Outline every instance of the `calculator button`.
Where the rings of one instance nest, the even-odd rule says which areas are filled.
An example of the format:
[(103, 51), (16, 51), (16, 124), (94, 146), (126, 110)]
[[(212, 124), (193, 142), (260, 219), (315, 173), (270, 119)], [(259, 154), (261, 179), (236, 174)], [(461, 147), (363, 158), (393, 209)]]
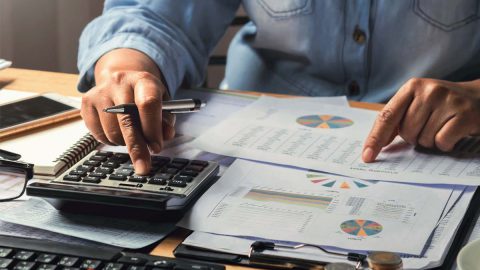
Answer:
[(174, 180), (178, 180), (188, 182), (188, 183), (193, 181), (194, 177), (185, 175), (178, 175), (174, 177)]
[(148, 260), (139, 257), (129, 256), (123, 256), (117, 261), (120, 263), (130, 264), (133, 265), (143, 265), (148, 262), (146, 261)]
[(180, 175), (182, 175), (194, 177), (198, 176), (199, 173), (191, 170), (184, 170), (180, 172)]
[(88, 177), (84, 177), (82, 181), (82, 182), (89, 183), (93, 183), (97, 184), (101, 182), (101, 179), (98, 177), (86, 176)]
[(45, 263), (47, 264), (51, 263), (57, 259), (57, 256), (52, 254), (40, 254), (36, 259), (35, 261), (41, 263)]
[(100, 166), (101, 162), (99, 161), (91, 160), (87, 160), (82, 164), (84, 165), (97, 167)]
[(100, 167), (96, 169), (95, 172), (100, 173), (110, 174), (115, 170), (112, 168)]
[(130, 169), (117, 169), (115, 172), (115, 174), (123, 175), (128, 176), (132, 175), (134, 172), (134, 170)]
[(24, 260), (24, 261), (32, 259), (33, 256), (35, 255), (34, 252), (28, 251), (20, 251), (15, 254), (14, 258), (20, 260)]
[(132, 265), (128, 267), (127, 270), (144, 270), (147, 268), (143, 266), (141, 266)]
[(80, 170), (88, 172), (91, 172), (94, 168), (93, 166), (87, 165), (80, 165), (76, 167), (76, 170)]
[(187, 185), (186, 181), (185, 180), (181, 180), (173, 179), (168, 182), (169, 186), (178, 187), (186, 187)]
[(58, 265), (62, 266), (71, 267), (75, 265), (79, 260), (79, 258), (77, 257), (70, 257), (66, 256), (68, 257), (62, 257), (58, 263)]
[(119, 163), (123, 163), (129, 160), (130, 159), (128, 154), (122, 153), (115, 153), (107, 160), (110, 161), (114, 161)]
[(7, 248), (0, 248), (0, 258), (5, 258), (9, 256), (13, 251), (13, 249)]
[(119, 270), (123, 269), (123, 264), (119, 263), (108, 263), (108, 265), (107, 263), (103, 269), (104, 270)]
[(152, 177), (149, 181), (148, 183), (150, 184), (159, 185), (165, 185), (167, 184), (167, 180), (162, 178), (154, 177)]
[(160, 161), (166, 163), (170, 162), (170, 158), (169, 157), (161, 156), (152, 156), (151, 159), (153, 161)]
[(127, 176), (126, 175), (118, 174), (112, 174), (109, 176), (109, 180), (125, 181), (127, 178)]
[(63, 178), (63, 180), (68, 181), (72, 181), (76, 182), (80, 181), (81, 177), (78, 175), (65, 175)]
[(134, 165), (130, 163), (131, 164), (125, 164), (121, 165), (120, 169), (127, 169), (134, 170)]
[(109, 157), (112, 156), (113, 153), (108, 151), (97, 151), (97, 153), (95, 153), (95, 155), (100, 156), (105, 156)]
[(147, 181), (147, 177), (143, 176), (133, 175), (129, 177), (129, 181), (131, 182), (146, 183)]
[(80, 266), (80, 268), (85, 269), (93, 270), (96, 269), (100, 266), (102, 262), (99, 260), (85, 259)]
[(184, 158), (176, 158), (172, 159), (171, 163), (176, 163), (186, 165), (189, 163), (189, 160)]
[(154, 175), (156, 176), (155, 177), (167, 180), (171, 179), (173, 176), (172, 174), (164, 173), (158, 173)]
[(102, 167), (115, 168), (119, 167), (119, 163), (112, 161), (107, 161), (103, 163), (102, 166)]
[(103, 162), (106, 161), (108, 157), (107, 156), (103, 156), (96, 155), (92, 156), (88, 159), (91, 160)]
[(174, 168), (164, 168), (161, 171), (162, 173), (166, 173), (174, 175), (178, 173), (179, 170)]
[(208, 161), (200, 160), (192, 160), (190, 164), (193, 165), (205, 167), (208, 166)]
[(179, 170), (185, 167), (185, 164), (177, 163), (171, 163), (165, 166), (168, 168), (171, 168)]
[(106, 178), (106, 175), (108, 174), (101, 172), (92, 172), (87, 176), (93, 177), (97, 177), (101, 179)]
[(199, 172), (203, 171), (204, 167), (197, 165), (190, 165), (186, 167), (185, 166), (185, 170), (196, 171), (194, 172)]
[(38, 270), (55, 270), (57, 269), (57, 265), (51, 264), (41, 264), (35, 269)]
[(77, 170), (71, 170), (69, 173), (69, 175), (77, 175), (82, 177), (86, 175), (87, 173), (87, 171)]
[(14, 259), (0, 258), (0, 269), (6, 269), (12, 264), (13, 260)]
[(35, 262), (21, 261), (17, 263), (13, 269), (16, 270), (28, 270), (33, 269), (34, 265), (35, 267)]
[(164, 260), (156, 260), (158, 261), (149, 262), (147, 265), (147, 267), (155, 267), (165, 269), (173, 269), (175, 266), (176, 265), (175, 262)]

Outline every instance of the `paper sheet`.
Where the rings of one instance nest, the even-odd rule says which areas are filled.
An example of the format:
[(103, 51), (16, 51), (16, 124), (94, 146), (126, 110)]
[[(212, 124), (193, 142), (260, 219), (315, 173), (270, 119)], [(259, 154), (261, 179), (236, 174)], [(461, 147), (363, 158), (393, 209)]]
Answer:
[(452, 192), (452, 188), (433, 188), (384, 182), (360, 180), (313, 171), (299, 170), (241, 160), (236, 160), (219, 181), (204, 194), (178, 225), (192, 230), (231, 235), (240, 235), (337, 247), (348, 249), (383, 250), (420, 255), (428, 238), (434, 229)]
[(0, 211), (0, 220), (6, 222), (20, 224), (25, 226), (37, 228), (93, 241), (110, 245), (133, 249), (137, 249), (154, 243), (160, 240), (170, 233), (176, 226), (172, 223), (155, 223), (143, 221), (114, 218), (64, 213), (57, 210), (51, 205), (44, 200), (36, 198), (31, 199), (15, 206)]
[(419, 152), (405, 142), (398, 140), (382, 151), (375, 163), (365, 164), (361, 159), (362, 147), (376, 116), (376, 112), (365, 110), (290, 100), (283, 100), (263, 97), (256, 102), (209, 130), (193, 142), (194, 146), (206, 151), (224, 155), (324, 171), (364, 179), (433, 184), (447, 184), (480, 185), (480, 158), (455, 158), (444, 155), (436, 155)]

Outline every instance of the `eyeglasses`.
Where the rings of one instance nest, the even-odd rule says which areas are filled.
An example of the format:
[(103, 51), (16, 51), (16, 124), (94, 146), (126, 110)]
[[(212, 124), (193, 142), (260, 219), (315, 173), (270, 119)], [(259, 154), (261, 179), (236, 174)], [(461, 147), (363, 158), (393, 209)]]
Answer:
[[(33, 164), (26, 163), (19, 161), (9, 160), (13, 157), (5, 154), (6, 151), (2, 150), (0, 153), (0, 202), (4, 202), (9, 201), (16, 199), (20, 197), (25, 193), (26, 185), (29, 180), (33, 178)], [(14, 159), (21, 158), (18, 154)]]

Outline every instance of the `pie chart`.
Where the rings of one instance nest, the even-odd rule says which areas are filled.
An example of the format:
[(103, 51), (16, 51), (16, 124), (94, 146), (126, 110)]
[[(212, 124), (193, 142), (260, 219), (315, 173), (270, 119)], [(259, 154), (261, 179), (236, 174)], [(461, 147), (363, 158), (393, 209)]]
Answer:
[(332, 129), (343, 128), (353, 125), (354, 122), (350, 119), (339, 116), (331, 115), (308, 115), (297, 118), (296, 122), (301, 125), (312, 128)]
[(374, 221), (366, 220), (357, 219), (353, 220), (348, 220), (342, 223), (341, 222), (340, 228), (341, 226), (342, 231), (351, 235), (363, 237), (366, 237), (375, 235), (381, 232), (383, 228), (380, 224)]

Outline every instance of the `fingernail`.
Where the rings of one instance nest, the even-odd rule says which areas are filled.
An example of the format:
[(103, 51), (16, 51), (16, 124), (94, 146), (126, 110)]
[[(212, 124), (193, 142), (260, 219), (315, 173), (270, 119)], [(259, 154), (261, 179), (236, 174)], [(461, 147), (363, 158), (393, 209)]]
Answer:
[(161, 144), (155, 143), (151, 143), (150, 146), (151, 150), (155, 153), (159, 153), (162, 149), (160, 145)]
[(372, 148), (368, 147), (365, 149), (364, 150), (362, 154), (362, 157), (363, 161), (368, 162), (369, 162), (373, 161), (374, 157), (374, 153)]
[(135, 169), (135, 173), (141, 175), (147, 174), (148, 172), (148, 170), (146, 162), (143, 160), (139, 159), (135, 161), (134, 165)]

